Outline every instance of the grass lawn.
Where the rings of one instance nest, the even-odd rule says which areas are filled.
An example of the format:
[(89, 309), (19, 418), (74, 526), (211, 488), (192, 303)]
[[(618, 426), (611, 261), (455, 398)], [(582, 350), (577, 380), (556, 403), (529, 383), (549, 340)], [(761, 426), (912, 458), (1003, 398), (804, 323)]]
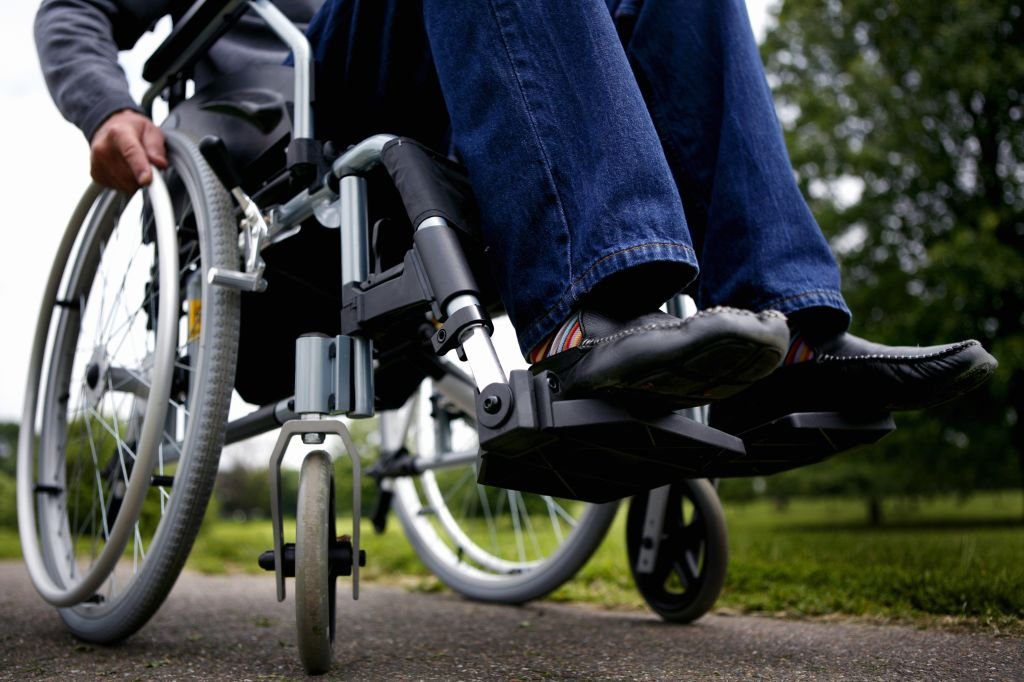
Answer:
[[(731, 556), (726, 587), (717, 607), (737, 611), (809, 616), (835, 614), (893, 620), (956, 622), (1024, 634), (1024, 526), (1021, 522), (1024, 495), (1018, 492), (976, 495), (963, 504), (949, 497), (915, 502), (894, 500), (885, 505), (886, 524), (875, 529), (865, 524), (866, 505), (860, 501), (799, 499), (778, 510), (771, 501), (726, 505)], [(620, 514), (603, 545), (577, 577), (556, 591), (551, 598), (562, 601), (586, 601), (614, 608), (644, 607), (643, 601), (634, 588), (625, 559), (624, 512)], [(269, 520), (243, 523), (223, 520), (205, 526), (189, 559), (189, 568), (205, 572), (241, 571), (260, 572), (254, 558), (273, 544)], [(434, 589), (439, 585), (420, 564), (403, 537), (396, 518), (382, 538), (367, 525), (363, 530), (363, 545), (370, 557), (362, 575), (369, 580), (402, 580), (420, 589)], [(0, 556), (17, 556), (16, 531), (0, 530)], [(292, 528), (286, 528), (286, 538), (294, 535)], [(338, 532), (347, 532), (341, 521)]]
[(893, 503), (886, 508), (887, 524), (877, 529), (865, 525), (865, 504), (821, 500), (795, 502), (784, 512), (775, 512), (767, 502), (727, 508), (732, 556), (728, 581), (720, 604), (748, 611), (777, 611), (813, 615), (836, 613), (898, 618), (936, 616), (971, 619), (997, 627), (1024, 628), (1024, 526), (1021, 522), (1022, 494), (978, 496), (962, 506), (949, 498), (916, 505)]

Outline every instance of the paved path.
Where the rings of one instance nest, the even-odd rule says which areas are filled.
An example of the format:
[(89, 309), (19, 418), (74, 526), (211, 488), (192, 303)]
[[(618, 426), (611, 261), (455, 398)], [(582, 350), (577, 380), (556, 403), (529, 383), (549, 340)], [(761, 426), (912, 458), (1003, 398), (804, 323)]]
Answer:
[[(914, 630), (909, 628), (785, 621), (758, 617), (709, 616), (689, 627), (667, 626), (648, 613), (610, 613), (587, 608), (540, 604), (520, 608), (474, 604), (449, 594), (410, 593), (397, 588), (366, 585), (359, 603), (347, 599), (347, 583), (339, 582), (340, 638), (335, 648), (336, 668), (331, 678), (353, 680), (673, 680), (694, 678), (792, 680), (814, 679), (1024, 680), (1024, 639)], [(68, 635), (56, 613), (35, 596), (20, 563), (0, 562), (0, 679), (293, 679), (303, 676), (294, 645), (292, 600), (277, 604), (271, 576), (209, 577), (185, 573), (159, 614), (139, 633), (116, 648), (85, 645)]]

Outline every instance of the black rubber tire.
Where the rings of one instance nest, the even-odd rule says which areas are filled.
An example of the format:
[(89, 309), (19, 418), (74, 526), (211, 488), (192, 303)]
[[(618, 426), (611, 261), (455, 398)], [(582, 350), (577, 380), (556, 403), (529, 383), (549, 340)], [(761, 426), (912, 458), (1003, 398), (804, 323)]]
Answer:
[(305, 456), (300, 473), (296, 517), (295, 575), (295, 594), (297, 639), (300, 658), (307, 673), (313, 675), (323, 674), (329, 670), (332, 658), (333, 628), (334, 579), (330, 575), (329, 551), (334, 527), (333, 470), (330, 458), (325, 451), (315, 451)]

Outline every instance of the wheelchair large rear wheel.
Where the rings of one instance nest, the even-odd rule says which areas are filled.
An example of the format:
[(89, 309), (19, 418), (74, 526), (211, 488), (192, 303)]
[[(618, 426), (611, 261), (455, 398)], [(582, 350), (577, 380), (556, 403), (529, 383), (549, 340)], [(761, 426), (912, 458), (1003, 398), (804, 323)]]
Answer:
[[(209, 267), (238, 268), (237, 225), (228, 196), (189, 138), (170, 130), (166, 134), (170, 168), (165, 174), (176, 234), (177, 272), (162, 281), (169, 260), (161, 256), (152, 206), (143, 202), (141, 193), (130, 200), (109, 190), (99, 193), (77, 228), (70, 224), (68, 240), (78, 230), (69, 258), (53, 272), (61, 281), (50, 311), (45, 302), (37, 340), (47, 343), (38, 368), (38, 445), (23, 438), (19, 454), (19, 486), (28, 481), (35, 499), (35, 529), (22, 527), (23, 542), (38, 542), (45, 570), (53, 584), (71, 589), (91, 573), (109, 540), (118, 560), (92, 595), (58, 611), (73, 633), (84, 640), (107, 643), (127, 637), (143, 625), (163, 602), (184, 564), (200, 526), (214, 484), (234, 378), (239, 317), (239, 293), (207, 283)], [(144, 497), (139, 514), (120, 513), (129, 490), (143, 490)], [(143, 449), (146, 430), (155, 433), (152, 471), (145, 471)], [(35, 390), (31, 375), (24, 428), (36, 425)], [(127, 546), (117, 555), (115, 526), (130, 523)], [(169, 342), (173, 343), (172, 361), (164, 362), (153, 349)], [(177, 301), (162, 300), (171, 294), (160, 283), (177, 280)], [(149, 402), (160, 401), (161, 423), (152, 424)], [(153, 387), (170, 383), (163, 395)]]
[(447, 461), (454, 463), (429, 468), (419, 475), (393, 479), (394, 503), (408, 539), (423, 562), (448, 587), (468, 598), (496, 603), (520, 603), (542, 597), (573, 577), (599, 546), (616, 513), (617, 502), (599, 505), (478, 485), (476, 455), (478, 447), (471, 418), (446, 396), (446, 386), (426, 382), (408, 418), (412, 435), (408, 442), (414, 458), (431, 466)]

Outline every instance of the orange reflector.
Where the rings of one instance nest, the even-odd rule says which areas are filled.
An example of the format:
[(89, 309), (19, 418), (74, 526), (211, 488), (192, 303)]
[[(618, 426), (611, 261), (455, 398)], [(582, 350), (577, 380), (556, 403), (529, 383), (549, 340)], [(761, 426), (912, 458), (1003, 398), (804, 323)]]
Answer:
[(201, 332), (201, 307), (202, 309), (201, 299), (190, 299), (188, 302), (188, 342), (190, 342), (198, 340)]

